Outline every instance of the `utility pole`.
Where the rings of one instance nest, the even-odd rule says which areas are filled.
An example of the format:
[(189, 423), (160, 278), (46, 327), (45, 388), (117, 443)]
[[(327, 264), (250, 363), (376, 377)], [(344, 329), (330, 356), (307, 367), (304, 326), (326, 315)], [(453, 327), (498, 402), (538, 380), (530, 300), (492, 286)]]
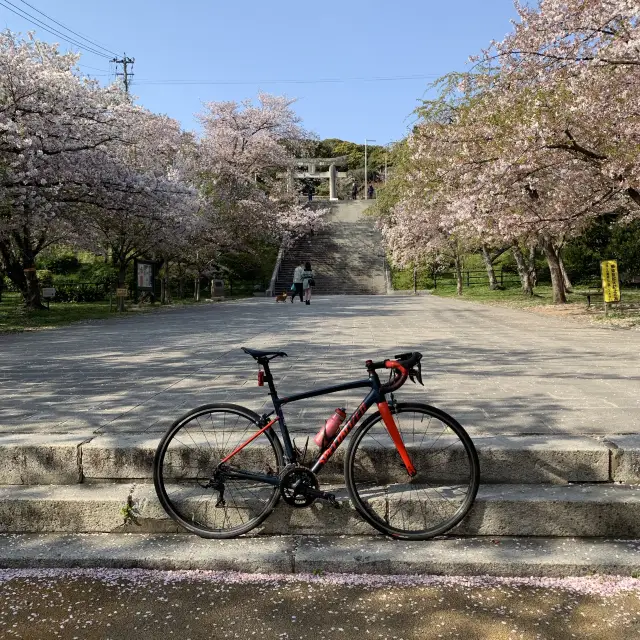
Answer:
[(121, 59), (115, 58), (111, 61), (116, 64), (121, 64), (123, 67), (123, 73), (116, 72), (116, 76), (121, 76), (123, 77), (125, 92), (129, 95), (129, 89), (130, 83), (129, 78), (135, 75), (128, 69), (128, 65), (132, 66), (135, 62), (135, 59), (126, 56), (126, 52)]

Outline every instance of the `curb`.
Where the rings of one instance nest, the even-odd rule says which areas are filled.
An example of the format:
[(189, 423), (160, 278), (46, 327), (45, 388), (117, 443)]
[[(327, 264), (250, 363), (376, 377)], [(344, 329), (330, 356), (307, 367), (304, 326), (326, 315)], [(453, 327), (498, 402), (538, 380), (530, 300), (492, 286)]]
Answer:
[(537, 577), (557, 577), (599, 575), (636, 576), (640, 571), (640, 541), (527, 538), (451, 538), (412, 543), (376, 538), (342, 536), (338, 538), (290, 536), (241, 538), (232, 540), (206, 540), (192, 536), (129, 534), (131, 535), (0, 535), (0, 568), (98, 568), (230, 571), (271, 574), (301, 574), (344, 573), (390, 575), (435, 575)]

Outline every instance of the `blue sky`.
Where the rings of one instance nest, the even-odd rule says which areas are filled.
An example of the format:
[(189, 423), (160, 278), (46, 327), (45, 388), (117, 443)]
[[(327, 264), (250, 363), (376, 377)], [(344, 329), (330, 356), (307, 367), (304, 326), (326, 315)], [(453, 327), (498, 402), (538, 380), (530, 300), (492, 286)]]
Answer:
[[(493, 40), (502, 38), (510, 29), (509, 20), (515, 16), (512, 0), (347, 0), (340, 2), (229, 0), (112, 0), (108, 3), (91, 0), (28, 0), (29, 4), (77, 32), (116, 52), (125, 52), (136, 59), (132, 91), (146, 108), (177, 118), (188, 129), (198, 128), (193, 114), (201, 109), (202, 100), (239, 100), (256, 96), (259, 90), (298, 98), (295, 108), (306, 126), (322, 138), (333, 137), (362, 142), (366, 136), (382, 145), (405, 135), (412, 113), (433, 77), (466, 67), (468, 57)], [(42, 40), (61, 42), (64, 48), (74, 48), (0, 6), (0, 26), (24, 33), (33, 28)], [(107, 81), (114, 68), (106, 59), (84, 52), (82, 63), (98, 70), (83, 69)], [(367, 82), (356, 80), (337, 83), (306, 83), (324, 79), (386, 78), (401, 76), (423, 76), (417, 79)], [(146, 82), (175, 80), (213, 83), (188, 85), (150, 84)], [(37, 17), (37, 13), (21, 0), (0, 0), (6, 6), (10, 2)]]

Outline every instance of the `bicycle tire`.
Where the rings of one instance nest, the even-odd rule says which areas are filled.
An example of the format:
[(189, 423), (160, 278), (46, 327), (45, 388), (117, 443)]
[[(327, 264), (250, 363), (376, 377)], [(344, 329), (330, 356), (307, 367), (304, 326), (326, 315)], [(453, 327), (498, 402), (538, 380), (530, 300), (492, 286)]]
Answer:
[[(454, 527), (465, 517), (472, 506), (478, 490), (480, 474), (478, 456), (472, 441), (462, 426), (453, 418), (437, 408), (422, 403), (400, 403), (390, 408), (417, 472), (415, 478), (410, 478), (378, 412), (369, 417), (356, 431), (351, 439), (344, 462), (344, 470), (347, 489), (355, 508), (366, 521), (379, 531), (392, 537), (407, 540), (425, 540), (445, 533)], [(400, 416), (410, 413), (430, 419), (426, 425), (421, 421), (416, 432), (415, 420), (410, 430), (406, 420), (401, 420)], [(430, 435), (429, 431), (434, 418), (443, 427)], [(444, 514), (444, 520), (426, 523), (427, 514), (439, 518), (438, 514)], [(459, 477), (454, 477), (453, 462), (460, 470)], [(410, 505), (408, 500), (415, 492), (416, 502)], [(436, 462), (442, 462), (444, 469), (436, 469)], [(423, 446), (428, 436), (431, 446)], [(420, 516), (424, 521), (421, 529)], [(454, 510), (446, 514), (454, 506)]]
[[(226, 478), (224, 485), (225, 505), (213, 504), (213, 499), (220, 500), (220, 491), (203, 486), (221, 459), (258, 430), (260, 417), (248, 409), (234, 404), (219, 403), (200, 406), (175, 421), (162, 438), (156, 450), (153, 467), (154, 484), (159, 501), (169, 516), (187, 530), (205, 538), (231, 538), (247, 533), (259, 525), (273, 511), (280, 497), (280, 487), (253, 481)], [(241, 470), (279, 475), (285, 465), (282, 445), (271, 427), (234, 457), (234, 467)], [(216, 427), (213, 418), (214, 414), (218, 420), (222, 416), (222, 429)], [(201, 489), (202, 501), (192, 494)], [(222, 515), (222, 526), (216, 526), (218, 515)], [(165, 473), (168, 467), (176, 469), (172, 475)], [(203, 424), (205, 416), (209, 417), (207, 424)]]

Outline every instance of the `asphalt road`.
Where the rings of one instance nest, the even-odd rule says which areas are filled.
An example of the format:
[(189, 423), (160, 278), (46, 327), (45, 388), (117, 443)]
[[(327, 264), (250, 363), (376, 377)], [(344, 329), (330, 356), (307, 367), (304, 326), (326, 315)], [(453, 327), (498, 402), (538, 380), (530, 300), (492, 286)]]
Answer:
[(640, 581), (629, 579), (604, 580), (589, 578), (512, 581), (492, 578), (376, 578), (364, 576), (264, 577), (235, 574), (225, 576), (193, 572), (106, 571), (100, 569), (80, 572), (30, 571), (0, 571), (0, 638), (122, 639), (137, 638), (153, 639), (272, 638), (280, 639), (377, 638), (398, 640), (456, 638), (471, 640), (595, 638), (599, 640), (628, 640), (640, 637)]

